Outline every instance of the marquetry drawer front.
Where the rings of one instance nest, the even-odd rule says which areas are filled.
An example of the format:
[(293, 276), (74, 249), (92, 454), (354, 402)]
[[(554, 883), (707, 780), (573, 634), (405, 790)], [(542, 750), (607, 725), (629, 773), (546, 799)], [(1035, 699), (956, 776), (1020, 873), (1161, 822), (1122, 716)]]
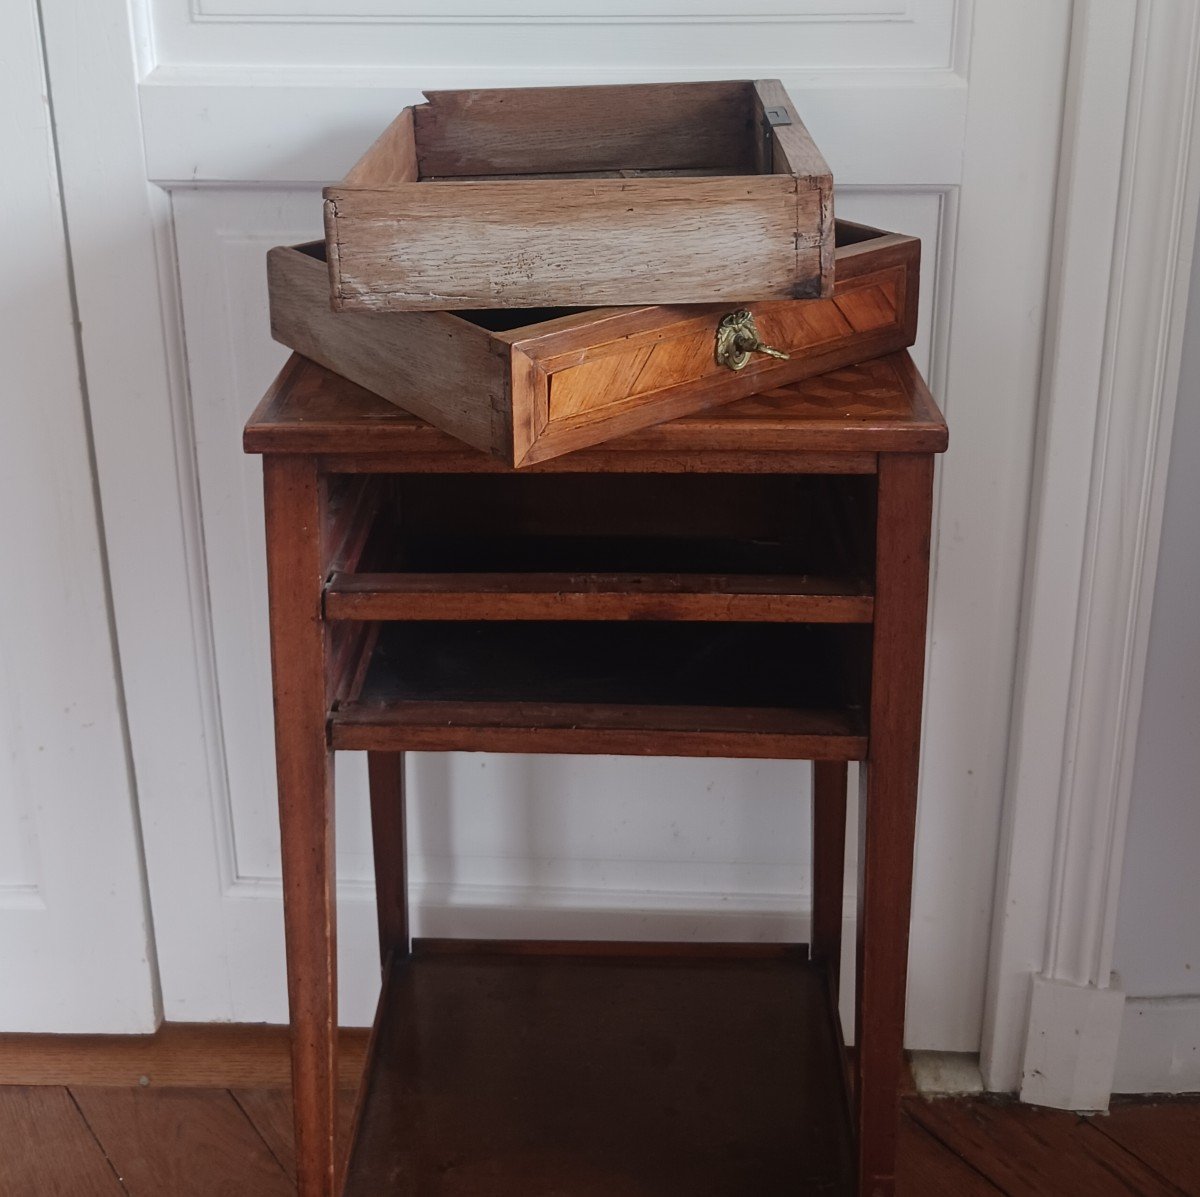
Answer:
[[(334, 312), (329, 309), (322, 244), (273, 249), (268, 256), (272, 332), (277, 340), (509, 465), (531, 465), (650, 426), (894, 352), (915, 339), (920, 245), (917, 239), (842, 222), (838, 224), (837, 286), (831, 299), (752, 303), (744, 310), (724, 305), (432, 312)], [(723, 337), (723, 322), (736, 321), (739, 340)]]

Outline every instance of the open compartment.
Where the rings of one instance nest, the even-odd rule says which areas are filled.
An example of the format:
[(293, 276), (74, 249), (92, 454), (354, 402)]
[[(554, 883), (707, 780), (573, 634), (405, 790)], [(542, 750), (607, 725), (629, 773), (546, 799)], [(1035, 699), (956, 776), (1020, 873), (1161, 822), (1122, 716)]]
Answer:
[[(685, 307), (551, 307), (396, 313), (339, 313), (329, 309), (324, 243), (271, 249), (267, 257), (272, 335), (283, 344), (511, 465), (531, 464), (641, 428), (887, 354), (912, 344), (916, 334), (920, 240), (847, 222), (837, 222), (837, 288), (828, 300), (755, 303), (749, 310), (760, 340), (788, 357), (749, 353), (745, 360), (718, 356), (721, 323), (736, 313), (727, 302)], [(630, 303), (637, 295), (628, 290), (609, 302)]]
[(336, 748), (639, 753), (662, 755), (766, 756), (801, 759), (859, 759), (865, 752), (866, 663), (870, 652), (870, 627), (763, 623), (496, 621), (393, 622), (379, 624), (356, 685), (332, 713), (333, 744)]
[(404, 110), (340, 183), (324, 191), (333, 306), (338, 309), (367, 311), (624, 303), (736, 302), (829, 296), (833, 285), (832, 175), (777, 80), (428, 92), (425, 103)]
[(612, 620), (699, 621), (716, 619), (803, 623), (867, 623), (872, 619), (875, 480), (870, 475), (756, 475), (432, 474), (373, 480), (378, 496), (371, 534), (354, 566), (332, 572), (326, 592), (326, 615), (332, 620)]

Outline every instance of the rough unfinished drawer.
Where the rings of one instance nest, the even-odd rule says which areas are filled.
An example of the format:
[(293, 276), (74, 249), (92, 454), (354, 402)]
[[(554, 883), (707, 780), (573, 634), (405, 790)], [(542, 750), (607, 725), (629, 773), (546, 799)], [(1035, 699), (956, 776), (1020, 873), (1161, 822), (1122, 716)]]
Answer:
[(777, 80), (429, 92), (426, 103), (405, 109), (342, 181), (326, 190), (325, 217), (333, 307), (366, 311), (574, 305), (729, 302), (828, 296), (833, 285), (833, 177)]

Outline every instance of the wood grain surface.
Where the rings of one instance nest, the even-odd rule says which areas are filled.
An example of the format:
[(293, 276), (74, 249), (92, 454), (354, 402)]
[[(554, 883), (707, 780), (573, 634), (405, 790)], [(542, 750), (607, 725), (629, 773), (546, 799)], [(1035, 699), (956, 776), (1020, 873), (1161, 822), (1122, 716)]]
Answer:
[[(904, 1102), (900, 1123), (896, 1190), (899, 1197), (981, 1197), (1036, 1192), (1041, 1197), (1060, 1197), (1158, 1194), (1164, 1181), (1177, 1197), (1200, 1193), (1194, 1148), (1200, 1140), (1200, 1101), (1122, 1101), (1115, 1104), (1110, 1115), (1077, 1120), (1070, 1115), (988, 1098), (936, 1100), (911, 1095)], [(236, 1159), (210, 1172), (188, 1136), (141, 1140), (150, 1184), (140, 1184), (131, 1173), (118, 1180), (103, 1143), (76, 1104), (80, 1089), (0, 1087), (0, 1193), (35, 1197), (166, 1197), (152, 1179), (180, 1155), (224, 1197), (258, 1197), (254, 1185), (262, 1156), (254, 1149), (249, 1168), (236, 1172)], [(256, 1086), (232, 1091), (239, 1108), (288, 1178), (295, 1180), (290, 1097), (286, 1089)], [(228, 1090), (219, 1087), (192, 1091), (193, 1110), (207, 1123), (200, 1102), (227, 1113)], [(345, 1150), (354, 1091), (342, 1088), (338, 1095), (339, 1153)], [(1102, 1138), (1119, 1142), (1124, 1157), (1115, 1176), (1105, 1174)], [(960, 1125), (985, 1106), (988, 1133), (961, 1133)], [(89, 1110), (96, 1110), (110, 1098), (125, 1109), (123, 1093), (83, 1094)], [(142, 1105), (154, 1104), (165, 1091), (152, 1086), (141, 1097)], [(677, 1190), (668, 1189), (651, 1197), (676, 1197)], [(261, 1028), (237, 1027), (239, 1033), (258, 1032)]]
[(1126, 1099), (1116, 1099), (1108, 1114), (1089, 1119), (1092, 1127), (1150, 1167), (1185, 1193), (1200, 1194), (1200, 1104), (1194, 1099), (1165, 1099), (1149, 1102)]
[(749, 175), (730, 178), (652, 178), (545, 181), (427, 182), (374, 191), (337, 186), (326, 189), (326, 225), (336, 246), (334, 307), (342, 310), (377, 311), (591, 304), (744, 302), (819, 296), (820, 247), (815, 232), (821, 222), (822, 196), (787, 175)]
[[(756, 117), (765, 133), (761, 169), (810, 179), (820, 197), (817, 238), (820, 253), (819, 268), (823, 284), (821, 295), (829, 296), (828, 280), (835, 277), (833, 239), (830, 235), (834, 222), (834, 197), (833, 182), (829, 168), (779, 80), (758, 80), (754, 86), (754, 104)], [(771, 120), (771, 113), (787, 115), (787, 121)]]
[(722, 82), (430, 92), (426, 103), (401, 113), (341, 183), (325, 190), (325, 217), (332, 302), (337, 310), (434, 310), (458, 307), (724, 302), (829, 296), (833, 285), (832, 176), (778, 82)]
[(843, 223), (836, 294), (825, 300), (758, 303), (751, 309), (764, 342), (789, 355), (785, 361), (761, 354), (735, 373), (715, 360), (717, 325), (733, 310), (729, 304), (612, 308), (439, 312), (335, 312), (329, 308), (323, 246), (276, 247), (267, 254), (272, 335), (280, 342), (510, 465), (528, 465), (646, 427), (899, 350), (915, 340), (920, 246), (916, 239)]
[(339, 313), (330, 309), (326, 268), (319, 259), (293, 249), (276, 248), (267, 255), (272, 337), (421, 418), (426, 418), (471, 447), (503, 456), (511, 455), (508, 376), (503, 359), (493, 351), (492, 337), (478, 326), (443, 312), (411, 312), (402, 317), (372, 313)]
[(908, 1107), (920, 1098), (909, 1098), (900, 1117), (898, 1141), (897, 1179), (896, 1189), (897, 1197), (998, 1197), (1005, 1192), (994, 1184), (970, 1162), (948, 1149), (911, 1117)]
[[(145, 1083), (158, 1087), (194, 1087), (277, 1086), (290, 1084), (289, 1028), (283, 1026), (213, 1023), (199, 1024), (165, 1023), (152, 1035), (80, 1035), (14, 1034), (0, 1035), (0, 1085), (87, 1086), (130, 1086)], [(341, 1071), (338, 1084), (356, 1084), (366, 1049), (367, 1031), (343, 1028), (339, 1034)]]
[(408, 881), (405, 757), (403, 753), (368, 753), (368, 769), (378, 929), (381, 963), (386, 970), (390, 958), (401, 959), (409, 950)]
[(1196, 1190), (1179, 1187), (1156, 1172), (1097, 1129), (1102, 1119), (1085, 1119), (1071, 1112), (1040, 1109), (1008, 1101), (911, 1101), (907, 1107), (911, 1117), (955, 1154), (968, 1158), (986, 1160), (986, 1174), (1008, 1197), (1047, 1197), (1050, 1193), (1091, 1197), (1190, 1197)]
[(841, 963), (844, 896), (844, 868), (847, 810), (847, 767), (844, 762), (814, 761), (811, 799), (812, 881), (811, 958), (825, 963), (835, 994), (839, 987)]
[(0, 1086), (0, 1192), (17, 1197), (121, 1197), (126, 1191), (72, 1096), (63, 1088)]
[(842, 1075), (835, 1045), (825, 1032), (827, 992), (820, 969), (795, 958), (724, 958), (717, 953), (657, 959), (642, 952), (622, 958), (619, 945), (606, 945), (599, 959), (572, 954), (509, 955), (456, 950), (452, 943), (443, 954), (421, 954), (395, 969), (347, 1178), (346, 1197), (373, 1197), (389, 1191), (507, 1194), (570, 1193), (574, 1197), (640, 1197), (644, 1194), (849, 1193), (850, 1131), (836, 1093)]
[[(286, 1088), (256, 1088), (231, 1089), (231, 1095), (294, 1185), (296, 1178), (296, 1158), (294, 1136), (294, 1113), (290, 1090)], [(342, 1087), (337, 1092), (336, 1117), (337, 1153), (340, 1165), (348, 1151), (354, 1115), (356, 1088)]]
[(330, 620), (643, 620), (704, 621), (723, 620), (814, 623), (871, 621), (874, 600), (852, 579), (803, 576), (560, 574), (550, 573), (506, 575), (486, 574), (335, 574), (326, 590), (325, 613)]
[(296, 1105), (296, 1135), (299, 1197), (329, 1197), (335, 1178), (335, 1093), (337, 1086), (337, 977), (332, 754), (324, 733), (333, 672), (327, 668), (327, 629), (321, 614), (321, 595), (332, 547), (327, 485), (311, 458), (282, 457), (264, 462), (264, 503), (268, 528), (267, 555), (271, 651), (289, 1005), (292, 1022), (292, 1071)]
[[(874, 472), (874, 454), (891, 451), (938, 452), (947, 447), (946, 423), (907, 354), (897, 353), (626, 435), (599, 448), (583, 450), (530, 468), (550, 472), (724, 470), (739, 472), (790, 472), (807, 466), (821, 472)], [(296, 355), (287, 364), (246, 426), (243, 446), (251, 453), (313, 453), (341, 457), (337, 468), (413, 472), (502, 472), (505, 466), (362, 388)]]
[(206, 1090), (126, 1088), (110, 1089), (73, 1089), (74, 1098), (117, 1174), (129, 1191), (184, 1197), (211, 1197), (214, 1193), (252, 1197), (293, 1197), (295, 1190), (280, 1165), (229, 1093), (223, 1093), (214, 1101)]
[(919, 766), (934, 459), (929, 455), (886, 454), (880, 460), (876, 525), (876, 614), (870, 664), (869, 753), (860, 773), (860, 832), (855, 1030), (855, 1067), (860, 1191), (863, 1197), (890, 1197), (894, 1193), (897, 1125), (902, 1067), (911, 893)]
[(592, 172), (630, 168), (672, 170), (714, 167), (731, 174), (751, 169), (753, 144), (750, 134), (752, 87), (746, 81), (505, 89), (426, 92), (426, 102), (413, 108), (420, 176), (523, 175), (545, 171)]

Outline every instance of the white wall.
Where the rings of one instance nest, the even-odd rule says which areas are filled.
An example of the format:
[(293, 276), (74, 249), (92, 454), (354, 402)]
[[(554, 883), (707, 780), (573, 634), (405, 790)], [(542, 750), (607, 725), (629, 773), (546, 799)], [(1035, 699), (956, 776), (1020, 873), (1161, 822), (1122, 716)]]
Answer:
[(1129, 827), (1120, 898), (1115, 963), (1128, 997), (1117, 1091), (1200, 1089), (1200, 618), (1200, 254), (1193, 264), (1180, 387), (1167, 484), (1164, 521), (1135, 761)]

